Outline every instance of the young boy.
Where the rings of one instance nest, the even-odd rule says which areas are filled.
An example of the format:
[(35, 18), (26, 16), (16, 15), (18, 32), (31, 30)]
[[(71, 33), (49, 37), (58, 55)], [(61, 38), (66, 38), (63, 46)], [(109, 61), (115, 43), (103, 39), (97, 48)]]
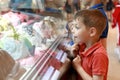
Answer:
[[(106, 26), (106, 18), (99, 10), (95, 9), (93, 10), (82, 10), (76, 13), (75, 18), (76, 24), (77, 24), (75, 28), (74, 26), (73, 33), (75, 39), (76, 45), (75, 43), (71, 50), (75, 52), (72, 52), (77, 56), (73, 59), (72, 64), (75, 70), (77, 71), (78, 75), (78, 80), (107, 80), (108, 64), (109, 62), (106, 50), (103, 46), (101, 42), (100, 37)], [(77, 44), (78, 43), (80, 44)]]
[[(100, 10), (103, 14), (104, 15), (106, 16), (107, 19), (107, 17), (104, 10), (104, 5), (106, 2), (106, 0), (83, 0), (81, 1), (85, 4), (83, 5), (89, 5), (90, 8), (88, 9), (96, 9)], [(102, 32), (100, 39), (101, 37), (101, 41), (104, 47), (107, 49), (107, 42), (108, 28), (108, 21), (105, 23), (107, 23), (105, 28), (103, 32), (103, 34)]]

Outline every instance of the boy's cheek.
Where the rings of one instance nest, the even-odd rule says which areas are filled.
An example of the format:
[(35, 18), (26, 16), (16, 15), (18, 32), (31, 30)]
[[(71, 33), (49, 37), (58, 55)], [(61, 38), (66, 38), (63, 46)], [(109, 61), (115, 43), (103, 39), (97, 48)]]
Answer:
[(80, 43), (81, 41), (81, 39), (77, 37), (78, 38), (74, 38), (74, 42), (76, 43)]

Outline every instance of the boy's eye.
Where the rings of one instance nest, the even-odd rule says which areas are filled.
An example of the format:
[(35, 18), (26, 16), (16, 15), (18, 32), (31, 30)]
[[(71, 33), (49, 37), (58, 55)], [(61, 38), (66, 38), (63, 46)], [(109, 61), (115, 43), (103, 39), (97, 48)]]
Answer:
[(80, 27), (76, 26), (75, 27), (76, 29), (80, 29)]

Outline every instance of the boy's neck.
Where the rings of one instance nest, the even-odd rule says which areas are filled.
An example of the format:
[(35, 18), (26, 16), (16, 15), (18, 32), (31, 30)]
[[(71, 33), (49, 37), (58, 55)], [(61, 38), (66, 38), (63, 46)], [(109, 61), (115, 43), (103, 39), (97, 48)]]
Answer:
[(100, 39), (95, 39), (97, 40), (91, 40), (84, 44), (86, 44), (86, 50), (90, 48), (91, 46), (100, 41)]

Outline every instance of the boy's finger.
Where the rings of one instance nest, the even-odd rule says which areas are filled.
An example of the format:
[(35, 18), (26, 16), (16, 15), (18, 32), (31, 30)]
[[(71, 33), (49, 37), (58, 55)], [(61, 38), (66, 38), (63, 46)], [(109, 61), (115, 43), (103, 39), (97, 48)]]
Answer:
[(80, 60), (80, 56), (78, 54), (76, 58), (79, 60)]

